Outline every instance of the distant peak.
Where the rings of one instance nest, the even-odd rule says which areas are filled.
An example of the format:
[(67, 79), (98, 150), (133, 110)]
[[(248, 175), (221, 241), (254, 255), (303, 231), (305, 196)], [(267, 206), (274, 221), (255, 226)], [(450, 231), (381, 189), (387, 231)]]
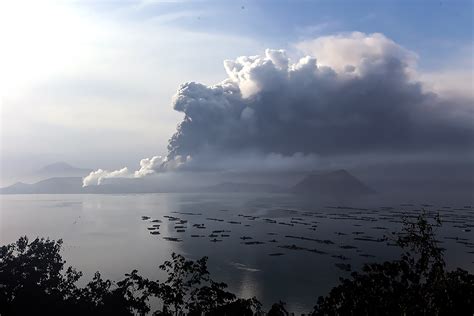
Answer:
[(71, 165), (65, 162), (59, 161), (61, 162), (56, 162), (45, 166), (37, 171), (41, 174), (58, 174), (76, 172), (85, 172), (89, 170), (87, 169), (79, 168)]
[(13, 186), (11, 187), (15, 186), (19, 186), (28, 185), (26, 183), (22, 182), (18, 181), (20, 182), (16, 182), (10, 186)]
[(296, 193), (307, 193), (327, 195), (337, 196), (358, 195), (362, 195), (374, 193), (375, 192), (343, 168), (338, 170), (311, 174), (304, 178), (292, 188), (292, 191)]
[(50, 168), (75, 168), (69, 164), (65, 162), (59, 161), (61, 162), (55, 162), (47, 165), (43, 167), (43, 169)]
[(344, 175), (348, 175), (352, 176), (347, 170), (343, 169), (338, 169), (338, 170), (327, 172), (325, 173), (328, 174)]
[(318, 170), (314, 170), (309, 173), (309, 175), (314, 175), (331, 174), (338, 174), (336, 173), (345, 174), (351, 174), (345, 169), (337, 169), (333, 170), (323, 170), (325, 171)]
[(354, 177), (351, 173), (344, 169), (336, 169), (338, 170), (326, 171), (316, 171), (311, 173), (306, 177), (311, 177), (315, 176), (317, 177), (324, 176), (329, 177), (327, 176), (334, 177)]

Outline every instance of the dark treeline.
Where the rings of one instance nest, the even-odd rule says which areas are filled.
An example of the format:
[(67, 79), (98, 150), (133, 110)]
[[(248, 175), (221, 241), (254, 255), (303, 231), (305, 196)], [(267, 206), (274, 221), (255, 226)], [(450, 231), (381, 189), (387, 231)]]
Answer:
[[(268, 315), (281, 316), (289, 314), (283, 302), (275, 303), (269, 311), (263, 311), (261, 304), (256, 298), (240, 298), (226, 290), (227, 285), (212, 280), (207, 269), (207, 257), (193, 261), (173, 253), (170, 261), (165, 261), (159, 268), (168, 274), (165, 281), (145, 279), (135, 269), (118, 282), (103, 279), (98, 271), (86, 287), (78, 287), (76, 284), (82, 273), (70, 267), (66, 268), (60, 253), (63, 242), (40, 238), (30, 241), (25, 236), (15, 243), (0, 247), (0, 315), (144, 315), (148, 314), (165, 316), (180, 315), (226, 315), (233, 316)], [(474, 315), (474, 275), (460, 269), (453, 271), (446, 270), (442, 249), (435, 237), (434, 228), (441, 224), (438, 218), (433, 224), (423, 213), (415, 221), (404, 220), (403, 228), (396, 238), (396, 243), (404, 249), (400, 259), (390, 262), (366, 264), (360, 272), (352, 272), (350, 278), (345, 279), (326, 296), (319, 298), (309, 315)], [(150, 305), (157, 306), (157, 310), (151, 310)], [(156, 300), (156, 304), (149, 303)]]

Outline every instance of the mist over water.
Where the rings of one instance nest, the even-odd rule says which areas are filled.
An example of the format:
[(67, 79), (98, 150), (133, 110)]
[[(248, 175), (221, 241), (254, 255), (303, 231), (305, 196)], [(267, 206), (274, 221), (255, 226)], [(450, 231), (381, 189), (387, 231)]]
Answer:
[[(64, 240), (63, 254), (68, 264), (84, 272), (83, 283), (98, 270), (107, 278), (117, 280), (133, 269), (150, 278), (164, 278), (159, 274), (158, 265), (169, 258), (172, 252), (181, 253), (191, 260), (209, 255), (209, 269), (213, 278), (227, 283), (231, 291), (242, 297), (258, 296), (266, 307), (280, 299), (288, 302), (289, 311), (304, 313), (310, 311), (319, 295), (324, 295), (338, 283), (338, 277), (349, 274), (335, 265), (350, 264), (352, 269), (358, 270), (364, 263), (398, 258), (399, 249), (377, 240), (400, 229), (400, 216), (419, 214), (420, 210), (439, 211), (444, 224), (438, 231), (438, 236), (446, 250), (448, 269), (459, 267), (474, 273), (473, 235), (474, 209), (467, 205), (428, 205), (426, 200), (402, 206), (403, 202), (388, 204), (374, 200), (369, 205), (353, 204), (324, 204), (285, 194), (177, 194), (165, 193), (160, 194), (114, 195), (7, 195), (1, 196), (0, 221), (0, 243), (5, 244), (13, 242), (23, 235), (31, 237), (41, 236)], [(159, 234), (153, 236), (148, 228), (159, 224)], [(169, 241), (162, 237), (177, 238), (182, 241)], [(151, 217), (142, 221), (142, 216)]]
[[(0, 316), (23, 314), (83, 314), (149, 314), (146, 299), (160, 314), (205, 313), (219, 316), (223, 311), (257, 307), (256, 301), (240, 299), (256, 297), (271, 316), (282, 300), (291, 314), (413, 314), (434, 315), (474, 313), (474, 47), (473, 42), (474, 0), (440, 1), (210, 1), (116, 0), (112, 1), (0, 0)], [(167, 287), (162, 281), (187, 272), (186, 259), (202, 275), (198, 288), (179, 295), (179, 286)], [(60, 239), (64, 241), (61, 254), (68, 264), (85, 274), (73, 287), (74, 272), (66, 272), (68, 285), (61, 284)], [(103, 289), (95, 272), (112, 281), (110, 289)], [(211, 280), (228, 284), (227, 294)], [(127, 288), (138, 286), (131, 299)]]

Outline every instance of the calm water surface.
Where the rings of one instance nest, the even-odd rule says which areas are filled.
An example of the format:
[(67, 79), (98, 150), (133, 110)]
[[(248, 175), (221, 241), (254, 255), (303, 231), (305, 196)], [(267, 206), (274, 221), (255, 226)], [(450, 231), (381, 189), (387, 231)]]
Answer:
[[(350, 264), (352, 269), (359, 269), (363, 263), (396, 258), (400, 250), (378, 239), (400, 229), (400, 215), (416, 215), (421, 208), (440, 212), (445, 223), (437, 232), (447, 251), (446, 256), (450, 268), (459, 266), (474, 273), (474, 209), (467, 205), (388, 205), (366, 208), (343, 208), (337, 205), (314, 205), (287, 195), (211, 194), (145, 194), (141, 195), (5, 195), (0, 197), (0, 244), (12, 243), (24, 234), (32, 238), (39, 236), (64, 240), (63, 255), (69, 264), (84, 272), (83, 282), (88, 281), (97, 269), (107, 278), (117, 280), (132, 269), (138, 269), (141, 274), (151, 278), (162, 278), (157, 266), (169, 258), (173, 251), (193, 260), (208, 255), (211, 275), (215, 280), (226, 282), (231, 291), (242, 297), (257, 296), (267, 307), (280, 299), (287, 302), (291, 311), (301, 313), (310, 311), (319, 296), (327, 293), (329, 289), (338, 284), (338, 276), (349, 276), (338, 264)], [(160, 225), (158, 235), (152, 235), (148, 229), (154, 224)], [(169, 241), (162, 237), (177, 238), (181, 241)], [(142, 220), (142, 216), (149, 216), (150, 220)], [(151, 223), (154, 218), (162, 223)]]

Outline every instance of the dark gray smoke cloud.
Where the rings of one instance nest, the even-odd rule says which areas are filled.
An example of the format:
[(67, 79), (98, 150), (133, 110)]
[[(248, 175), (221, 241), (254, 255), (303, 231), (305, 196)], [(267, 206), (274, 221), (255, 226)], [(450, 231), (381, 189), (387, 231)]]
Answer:
[(474, 142), (473, 115), (472, 106), (462, 104), (455, 100), (444, 100), (433, 93), (423, 91), (421, 83), (412, 81), (409, 76), (408, 65), (402, 60), (389, 55), (371, 59), (366, 57), (359, 65), (347, 65), (345, 72), (337, 72), (330, 67), (318, 66), (316, 58), (306, 57), (292, 65), (282, 51), (267, 50), (265, 56), (243, 57), (224, 63), (230, 78), (214, 87), (193, 82), (182, 85), (174, 99), (174, 109), (186, 114), (169, 143), (169, 156), (198, 156), (209, 151), (224, 156), (248, 151), (291, 156), (296, 153), (313, 154), (321, 156), (370, 153), (410, 153), (472, 150)]
[(293, 63), (282, 50), (266, 50), (263, 56), (240, 57), (223, 63), (229, 78), (213, 86), (192, 82), (181, 85), (173, 99), (174, 110), (184, 113), (184, 118), (169, 142), (167, 158), (148, 165), (154, 171), (174, 169), (189, 169), (246, 170), (263, 167), (275, 170), (314, 169), (323, 161), (344, 157), (368, 156), (373, 157), (424, 156), (471, 155), (474, 143), (474, 115), (472, 100), (453, 97), (445, 98), (425, 89), (416, 79), (416, 56), (380, 34), (353, 33), (348, 35), (328, 37), (299, 44), (299, 49), (316, 55), (303, 57)]

